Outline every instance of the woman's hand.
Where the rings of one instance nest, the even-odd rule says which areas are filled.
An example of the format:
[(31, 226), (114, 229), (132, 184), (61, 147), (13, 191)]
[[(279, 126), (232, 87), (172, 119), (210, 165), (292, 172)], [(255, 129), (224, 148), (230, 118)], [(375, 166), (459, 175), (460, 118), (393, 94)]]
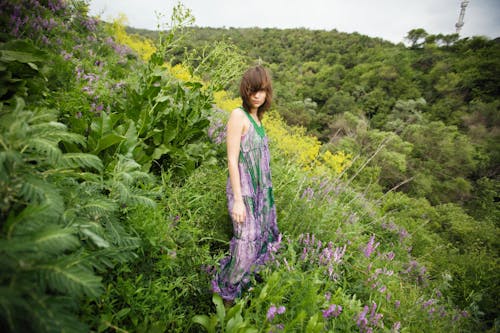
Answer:
[(245, 221), (246, 217), (246, 209), (244, 204), (243, 201), (235, 201), (231, 214), (233, 220), (237, 223), (242, 223)]

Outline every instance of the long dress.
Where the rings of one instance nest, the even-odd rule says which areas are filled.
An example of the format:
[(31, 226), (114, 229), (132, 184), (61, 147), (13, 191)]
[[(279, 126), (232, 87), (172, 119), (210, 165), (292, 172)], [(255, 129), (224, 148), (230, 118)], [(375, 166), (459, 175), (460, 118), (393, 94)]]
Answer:
[[(241, 292), (249, 286), (250, 276), (258, 270), (258, 266), (262, 265), (268, 260), (270, 247), (278, 241), (279, 233), (276, 218), (276, 210), (273, 193), (270, 166), (270, 156), (267, 136), (262, 125), (259, 126), (249, 114), (245, 112), (251, 123), (247, 132), (241, 137), (239, 161), (238, 166), (239, 170), (241, 191), (246, 209), (246, 220), (242, 223), (238, 223), (233, 220), (233, 237), (230, 243), (230, 255), (220, 261), (220, 271), (216, 274), (212, 284), (213, 291), (218, 293), (224, 300), (233, 300), (241, 295)], [(226, 189), (229, 213), (231, 212), (234, 204), (234, 197), (230, 180), (228, 177)]]

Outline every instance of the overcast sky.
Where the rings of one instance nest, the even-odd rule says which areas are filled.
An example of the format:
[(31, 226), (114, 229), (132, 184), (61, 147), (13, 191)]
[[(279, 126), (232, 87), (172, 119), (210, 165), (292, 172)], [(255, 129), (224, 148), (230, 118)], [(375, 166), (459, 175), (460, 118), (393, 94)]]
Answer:
[[(379, 37), (397, 43), (403, 41), (408, 31), (415, 28), (424, 28), (428, 33), (435, 34), (441, 33), (446, 34), (454, 33), (460, 10), (461, 0), (246, 0), (185, 0), (180, 2), (192, 11), (196, 26), (207, 27), (250, 27), (303, 28), (329, 30), (336, 29), (341, 32), (355, 32), (374, 37)], [(90, 0), (90, 15), (100, 15), (103, 20), (110, 21), (120, 13), (126, 14), (130, 26), (138, 28), (155, 29), (158, 23), (155, 15), (155, 11), (165, 14), (169, 17), (173, 6), (178, 1), (166, 0)], [(461, 37), (481, 35), (491, 38), (500, 37), (500, 0), (470, 0), (465, 13), (464, 25), (461, 32)]]

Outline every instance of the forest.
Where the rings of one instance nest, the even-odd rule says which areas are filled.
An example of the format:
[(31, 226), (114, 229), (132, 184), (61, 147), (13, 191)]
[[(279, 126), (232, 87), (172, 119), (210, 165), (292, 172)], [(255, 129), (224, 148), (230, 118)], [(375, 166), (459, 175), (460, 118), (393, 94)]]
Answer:
[[(206, 28), (193, 26), (194, 18), (189, 9), (179, 3), (170, 15), (161, 16), (157, 32), (127, 27), (124, 17), (109, 23), (88, 15), (88, 2), (79, 0), (7, 0), (0, 3), (0, 198), (0, 331), (7, 332), (496, 332), (500, 329), (499, 298), (500, 40), (480, 36), (432, 35), (419, 27), (407, 32), (405, 45), (353, 33), (304, 29), (238, 28)], [(220, 297), (211, 291), (210, 282), (221, 258), (226, 257), (232, 233), (225, 195), (227, 172), (225, 125), (230, 111), (240, 105), (237, 82), (246, 68), (259, 63), (267, 67), (273, 75), (274, 105), (263, 121), (270, 143), (281, 243), (270, 251), (271, 261), (262, 269), (259, 280), (232, 306), (224, 306)]]

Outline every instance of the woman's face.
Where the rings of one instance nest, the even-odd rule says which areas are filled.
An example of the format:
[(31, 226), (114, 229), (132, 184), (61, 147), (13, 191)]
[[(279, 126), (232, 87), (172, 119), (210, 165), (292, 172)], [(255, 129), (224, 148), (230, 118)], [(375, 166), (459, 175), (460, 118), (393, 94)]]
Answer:
[(266, 91), (264, 90), (260, 90), (256, 92), (255, 92), (250, 95), (250, 101), (249, 101), (253, 108), (257, 108), (264, 104), (266, 99)]

